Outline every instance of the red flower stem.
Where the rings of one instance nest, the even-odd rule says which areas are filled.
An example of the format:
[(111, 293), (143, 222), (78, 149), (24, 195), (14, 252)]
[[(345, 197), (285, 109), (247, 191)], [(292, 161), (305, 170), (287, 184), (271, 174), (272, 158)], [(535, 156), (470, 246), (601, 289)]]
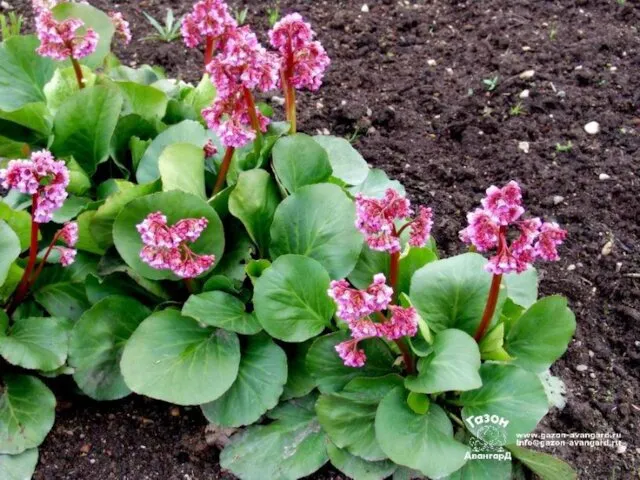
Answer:
[(398, 238), (402, 234), (404, 230), (411, 226), (417, 219), (412, 219), (414, 220), (409, 221), (398, 230), (396, 235)]
[(207, 36), (206, 40), (205, 57), (205, 67), (211, 62), (213, 55), (215, 39), (213, 36)]
[(194, 283), (192, 278), (184, 278), (183, 281), (186, 287), (189, 294), (193, 294), (195, 290), (194, 287)]
[(74, 70), (77, 82), (80, 89), (81, 89), (85, 88), (83, 75), (81, 67), (79, 63), (75, 58), (71, 57), (70, 57)]
[(415, 366), (415, 362), (409, 346), (405, 337), (394, 340), (394, 341), (400, 350), (402, 354), (404, 363), (406, 368), (407, 374), (412, 375), (416, 373)]
[(483, 315), (479, 325), (474, 335), (474, 339), (478, 342), (483, 338), (492, 320), (496, 307), (499, 294), (502, 277), (501, 273), (498, 275), (494, 274), (492, 280), (487, 301)]
[(395, 252), (390, 254), (390, 285), (393, 291), (392, 303), (395, 303), (397, 300), (397, 287), (399, 275), (399, 268), (400, 252)]
[(39, 264), (37, 269), (32, 277), (29, 282), (29, 286), (34, 285), (37, 279), (40, 275), (52, 250), (60, 235), (61, 231), (60, 229), (54, 236), (40, 263)]
[(225, 183), (226, 178), (230, 165), (235, 149), (232, 147), (227, 147), (224, 157), (221, 164), (213, 191), (213, 195), (215, 195), (221, 191)]
[(287, 121), (290, 123), (290, 133), (295, 134), (297, 130), (297, 120), (295, 87), (291, 86), (289, 81), (290, 75), (290, 69), (287, 67), (281, 71), (281, 80), (283, 91), (285, 98), (285, 112)]
[(254, 149), (257, 156), (259, 157), (261, 152), (262, 144), (262, 133), (260, 123), (256, 111), (257, 110), (253, 96), (250, 90), (244, 87), (243, 92), (248, 112), (252, 127), (256, 134), (256, 139), (254, 142)]

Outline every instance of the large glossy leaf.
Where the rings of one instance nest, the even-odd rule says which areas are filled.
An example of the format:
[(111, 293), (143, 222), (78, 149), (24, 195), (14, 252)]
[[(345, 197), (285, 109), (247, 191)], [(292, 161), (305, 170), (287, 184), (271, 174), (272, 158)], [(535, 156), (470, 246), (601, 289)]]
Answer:
[(333, 176), (349, 185), (358, 185), (365, 181), (369, 173), (369, 168), (365, 160), (355, 148), (345, 139), (340, 137), (321, 135), (316, 135), (313, 139), (324, 148), (333, 171)]
[(372, 462), (351, 454), (344, 450), (339, 448), (331, 442), (327, 446), (327, 450), (331, 464), (339, 470), (349, 478), (355, 480), (382, 480), (391, 476), (398, 466), (392, 462), (387, 460)]
[(218, 327), (227, 330), (246, 335), (252, 335), (257, 333), (262, 329), (254, 313), (246, 312), (245, 305), (242, 301), (226, 292), (218, 291), (210, 291), (199, 294), (190, 296), (185, 303), (182, 310), (182, 315), (196, 319), (199, 322), (206, 325)]
[(52, 371), (63, 365), (67, 358), (69, 342), (69, 335), (71, 324), (66, 319), (51, 317), (42, 318), (30, 317), (18, 319), (7, 331), (0, 331), (0, 355), (11, 364), (28, 369), (35, 369), (45, 371)]
[(320, 262), (329, 273), (332, 279), (344, 278), (349, 274), (357, 262), (363, 243), (362, 235), (355, 227), (355, 205), (338, 186), (330, 184), (319, 184), (304, 187), (284, 200), (277, 208), (271, 229), (271, 244), (270, 251), (273, 258), (290, 253), (308, 256)]
[(38, 460), (38, 450), (34, 448), (24, 451), (23, 453), (16, 455), (0, 454), (0, 477), (4, 480), (27, 480), (31, 479), (36, 467)]
[(320, 424), (334, 444), (352, 454), (369, 461), (377, 461), (386, 459), (387, 455), (382, 451), (377, 441), (374, 426), (377, 408), (381, 400), (394, 388), (402, 385), (402, 377), (394, 374), (381, 377), (373, 378), (356, 378), (348, 383), (342, 392), (321, 394), (316, 404), (316, 410)]
[(442, 331), (435, 335), (431, 353), (419, 359), (418, 366), (419, 375), (408, 377), (405, 382), (405, 386), (411, 391), (430, 394), (451, 391), (464, 391), (479, 388), (482, 384), (479, 372), (481, 361), (480, 354), (477, 344), (472, 337), (460, 330), (448, 329)]
[[(512, 480), (512, 466), (512, 462), (508, 459), (501, 460), (485, 458), (472, 458), (459, 470), (447, 477), (446, 480)], [(475, 453), (484, 453), (482, 452), (474, 452)], [(486, 452), (489, 453), (497, 453), (495, 452)]]
[(223, 330), (200, 326), (197, 321), (182, 316), (177, 310), (165, 310), (153, 314), (141, 323), (127, 343), (120, 364), (122, 373), (127, 385), (132, 391), (154, 398), (181, 405), (194, 405), (206, 403), (217, 399), (228, 390), (237, 377), (240, 360), (240, 348), (237, 334)]
[[(75, 69), (71, 66), (64, 68), (58, 68), (55, 72), (51, 80), (44, 86), (44, 91), (47, 101), (46, 106), (51, 113), (55, 114), (59, 107), (68, 99), (80, 90), (77, 80)], [(95, 85), (97, 76), (86, 66), (81, 66), (82, 73), (85, 87), (91, 87)]]
[(280, 197), (277, 186), (271, 175), (264, 170), (258, 169), (253, 169), (240, 174), (234, 189), (229, 196), (229, 212), (241, 221), (254, 242), (265, 257), (269, 245), (270, 235), (270, 229), (275, 211), (280, 201)]
[(262, 480), (266, 479), (295, 480), (312, 474), (328, 461), (326, 449), (326, 438), (315, 416), (313, 408), (315, 396), (309, 396), (302, 399), (293, 400), (283, 405), (270, 414), (277, 421), (265, 426), (252, 426), (231, 437), (231, 443), (220, 453), (220, 464), (222, 468), (245, 480)]
[(4, 135), (14, 140), (32, 143), (38, 143), (45, 140), (51, 133), (52, 127), (52, 117), (46, 105), (42, 102), (24, 104), (19, 109), (8, 112), (0, 110), (0, 124)]
[(193, 195), (180, 191), (161, 192), (134, 199), (122, 210), (116, 219), (113, 230), (114, 242), (118, 251), (127, 264), (142, 276), (151, 280), (170, 279), (178, 279), (170, 270), (157, 270), (150, 267), (140, 259), (140, 252), (143, 247), (142, 241), (135, 226), (141, 222), (151, 213), (160, 211), (167, 216), (168, 224), (172, 225), (182, 219), (205, 217), (208, 221), (208, 226), (196, 242), (188, 246), (197, 254), (213, 254), (219, 261), (224, 250), (224, 235), (222, 229), (222, 224), (215, 210), (203, 200)]
[(0, 394), (0, 454), (18, 454), (40, 445), (52, 427), (54, 422), (56, 401), (53, 394), (44, 383), (32, 376), (12, 374), (2, 376), (4, 387)]
[(353, 379), (359, 377), (377, 377), (386, 375), (395, 371), (393, 367), (395, 356), (385, 342), (377, 338), (364, 340), (359, 343), (358, 347), (364, 350), (367, 357), (366, 365), (361, 368), (356, 368), (345, 366), (335, 349), (337, 344), (350, 339), (346, 332), (340, 331), (317, 338), (312, 345), (307, 355), (307, 368), (316, 380), (319, 390), (324, 393), (340, 391)]
[(523, 307), (528, 308), (536, 302), (538, 293), (538, 277), (537, 270), (533, 267), (531, 267), (523, 273), (514, 273), (503, 276), (503, 282), (507, 289), (507, 295), (515, 304)]
[(134, 299), (122, 296), (109, 296), (100, 301), (84, 313), (74, 327), (71, 336), (69, 356), (69, 363), (74, 369), (74, 379), (84, 393), (97, 400), (115, 400), (127, 396), (131, 391), (125, 383), (120, 370), (120, 361), (126, 343), (137, 327), (151, 313), (148, 309)]
[(385, 172), (379, 169), (371, 169), (365, 179), (361, 184), (349, 188), (349, 192), (354, 195), (360, 193), (366, 196), (378, 198), (383, 197), (387, 189), (392, 188), (402, 195), (405, 195), (405, 190), (401, 183), (395, 180), (390, 180)]
[(481, 368), (482, 387), (471, 391), (463, 392), (460, 398), (460, 402), (463, 406), (462, 415), (468, 429), (476, 436), (481, 439), (486, 436), (486, 428), (492, 428), (497, 424), (487, 422), (493, 416), (504, 421), (496, 426), (500, 432), (495, 444), (504, 444), (515, 443), (519, 435), (530, 433), (549, 409), (546, 395), (540, 380), (537, 375), (514, 365), (497, 364), (485, 363)]
[(89, 175), (93, 175), (98, 165), (108, 159), (111, 139), (118, 121), (123, 102), (121, 93), (113, 86), (94, 86), (81, 91), (63, 103), (56, 114), (54, 121), (54, 130), (55, 138), (52, 150), (57, 157), (73, 156), (78, 163)]
[(206, 200), (205, 183), (204, 160), (204, 154), (203, 149), (190, 143), (178, 143), (170, 145), (164, 149), (159, 158), (158, 165), (164, 191), (179, 190), (191, 194)]
[(310, 393), (316, 386), (316, 381), (307, 368), (306, 363), (306, 355), (312, 343), (312, 339), (306, 342), (289, 345), (287, 349), (288, 367), (288, 376), (281, 399), (287, 400), (304, 396)]
[(302, 133), (298, 133), (278, 139), (273, 148), (273, 165), (275, 172), (283, 186), (290, 192), (294, 192), (304, 186), (324, 182), (331, 176), (332, 170), (327, 153), (312, 137)]
[(159, 120), (163, 118), (165, 114), (169, 100), (165, 92), (152, 87), (133, 82), (118, 82), (117, 84), (121, 91), (124, 97), (123, 114), (136, 114), (144, 118), (151, 120)]
[(336, 307), (326, 293), (330, 283), (329, 276), (322, 266), (315, 260), (298, 255), (285, 255), (280, 257), (268, 268), (261, 275), (256, 282), (253, 300), (256, 314), (263, 328), (273, 337), (290, 342), (301, 342), (320, 334), (330, 323)]
[(439, 478), (454, 472), (464, 465), (468, 447), (453, 438), (453, 429), (451, 423), (444, 410), (436, 404), (432, 404), (426, 414), (422, 415), (416, 414), (407, 404), (407, 392), (401, 387), (396, 387), (384, 397), (379, 406), (376, 414), (375, 425), (376, 436), (381, 448), (395, 463), (415, 469), (432, 478)]
[[(450, 258), (429, 263), (414, 274), (411, 284), (410, 295), (411, 301), (432, 330), (436, 332), (449, 328), (457, 328), (473, 336), (481, 319), (486, 303), (492, 279), (492, 275), (484, 270), (485, 260), (481, 255), (473, 253), (467, 253)], [(506, 297), (504, 286), (499, 296), (496, 312), (497, 318)]]
[(241, 357), (238, 375), (234, 383), (221, 397), (214, 401), (201, 406), (203, 413), (209, 422), (228, 427), (235, 427), (252, 424), (260, 418), (264, 413), (277, 405), (287, 378), (287, 364), (285, 352), (264, 334), (247, 338), (246, 343), (241, 349)]
[(575, 480), (578, 478), (577, 473), (569, 464), (551, 455), (544, 453), (508, 444), (507, 448), (512, 454), (516, 458), (543, 480)]
[(51, 78), (56, 68), (55, 62), (48, 58), (42, 57), (36, 53), (36, 49), (39, 45), (39, 40), (33, 35), (27, 36), (15, 36), (6, 40), (0, 44), (0, 110), (11, 111), (16, 110), (29, 103), (46, 101), (44, 93), (44, 86)]
[(42, 286), (35, 291), (34, 296), (37, 302), (45, 308), (50, 315), (57, 317), (66, 318), (72, 320), (76, 320), (81, 316), (84, 311), (90, 307), (83, 284), (76, 282), (69, 278), (61, 278), (49, 283), (43, 281), (39, 282)]
[(528, 370), (538, 373), (545, 370), (564, 354), (576, 328), (575, 314), (567, 307), (567, 299), (559, 296), (552, 296), (541, 299), (534, 304), (519, 317), (511, 327), (505, 339), (505, 350), (516, 359), (512, 362)]
[(20, 240), (18, 236), (14, 231), (4, 220), (0, 220), (0, 285), (4, 284), (13, 262), (17, 259), (20, 254), (21, 250)]

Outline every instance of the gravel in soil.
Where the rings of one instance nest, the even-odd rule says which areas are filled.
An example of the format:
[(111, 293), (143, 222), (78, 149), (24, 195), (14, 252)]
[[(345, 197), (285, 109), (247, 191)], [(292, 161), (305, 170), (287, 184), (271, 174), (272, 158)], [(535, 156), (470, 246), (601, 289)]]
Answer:
[[(640, 266), (640, 75), (640, 7), (634, 1), (594, 0), (499, 0), (443, 2), (433, 1), (367, 1), (368, 12), (362, 12), (363, 1), (280, 1), (281, 12), (299, 11), (312, 22), (333, 61), (322, 90), (315, 94), (301, 94), (300, 129), (312, 133), (329, 132), (350, 137), (369, 162), (405, 183), (412, 200), (432, 205), (436, 212), (435, 236), (441, 249), (451, 254), (463, 251), (457, 235), (465, 220), (465, 213), (476, 205), (488, 185), (514, 179), (522, 183), (529, 213), (555, 219), (570, 232), (559, 263), (539, 265), (543, 294), (566, 294), (579, 322), (576, 335), (567, 353), (552, 369), (568, 384), (567, 407), (551, 413), (539, 427), (542, 432), (620, 433), (627, 448), (558, 447), (545, 449), (575, 465), (581, 479), (636, 478), (639, 466)], [(41, 449), (37, 479), (201, 479), (226, 478), (217, 465), (217, 451), (203, 443), (205, 422), (197, 410), (174, 409), (166, 404), (136, 397), (117, 402), (97, 404), (63, 393), (55, 428)], [(134, 41), (131, 46), (116, 50), (126, 65), (149, 63), (163, 65), (169, 75), (192, 81), (199, 80), (203, 54), (187, 50), (179, 40), (170, 44)], [(116, 3), (105, 0), (92, 0), (97, 7), (124, 11), (138, 39), (153, 33), (141, 11), (163, 18), (167, 6), (180, 15), (190, 7), (191, 1), (162, 0)], [(266, 2), (231, 3), (238, 8), (249, 7), (248, 21), (260, 32), (266, 32)], [(13, 7), (28, 15), (30, 1), (12, 0)], [(343, 478), (328, 469), (313, 478)], [(598, 133), (587, 133), (584, 126), (598, 121)], [(488, 92), (489, 80), (497, 78), (496, 88)]]

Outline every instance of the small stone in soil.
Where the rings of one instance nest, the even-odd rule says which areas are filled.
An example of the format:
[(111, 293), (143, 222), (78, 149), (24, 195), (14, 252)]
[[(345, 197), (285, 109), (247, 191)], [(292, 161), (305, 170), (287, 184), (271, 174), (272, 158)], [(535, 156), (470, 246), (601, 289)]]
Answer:
[(600, 132), (600, 127), (599, 123), (595, 121), (592, 121), (584, 125), (584, 129), (587, 134), (594, 135)]
[(603, 256), (607, 256), (611, 254), (613, 249), (614, 244), (613, 240), (610, 240), (606, 242), (602, 248), (601, 253)]
[(535, 70), (526, 70), (519, 75), (519, 78), (524, 80), (533, 78), (535, 74)]
[(553, 201), (554, 205), (557, 205), (563, 202), (564, 201), (564, 197), (559, 195), (557, 195), (553, 197)]
[(436, 60), (432, 59), (428, 59), (427, 62), (428, 65), (431, 66), (435, 66), (437, 64)]
[(524, 152), (525, 153), (529, 153), (530, 147), (530, 146), (529, 142), (525, 141), (522, 141), (518, 143), (518, 149)]
[(576, 368), (577, 371), (582, 372), (586, 371), (588, 368), (588, 366), (583, 364), (579, 364), (581, 365), (577, 365)]
[(627, 446), (624, 444), (619, 444), (616, 449), (616, 453), (621, 454), (625, 453), (627, 449)]
[(568, 272), (569, 271), (574, 271), (576, 269), (576, 265), (572, 264), (567, 267)]
[(519, 98), (524, 99), (525, 99), (529, 98), (530, 94), (530, 90), (529, 89), (525, 89), (519, 94)]
[(369, 8), (367, 4), (363, 4), (361, 8), (361, 10), (363, 13), (367, 13), (369, 12)]
[(604, 181), (609, 180), (611, 178), (610, 175), (609, 175), (605, 173), (601, 173), (599, 176), (599, 180)]

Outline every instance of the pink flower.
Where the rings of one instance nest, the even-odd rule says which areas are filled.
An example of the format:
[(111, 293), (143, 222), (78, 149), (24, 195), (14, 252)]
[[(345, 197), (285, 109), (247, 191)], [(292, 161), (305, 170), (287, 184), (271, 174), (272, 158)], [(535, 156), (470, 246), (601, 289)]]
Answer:
[(348, 322), (356, 321), (369, 315), (374, 312), (386, 309), (391, 299), (393, 293), (392, 289), (385, 284), (386, 280), (384, 274), (380, 274), (375, 275), (373, 283), (369, 286), (367, 290), (358, 290), (350, 287), (346, 280), (332, 281), (328, 290), (328, 294), (335, 302), (338, 308), (337, 315), (344, 320)]
[(140, 258), (151, 267), (157, 269), (169, 269), (182, 278), (196, 278), (212, 267), (215, 261), (215, 255), (196, 255), (186, 244), (195, 242), (201, 235), (208, 225), (208, 220), (204, 217), (197, 219), (182, 219), (172, 226), (168, 226), (166, 216), (159, 212), (155, 212), (148, 215), (137, 227), (144, 245), (140, 252)]
[(495, 186), (489, 187), (486, 191), (487, 196), (481, 202), (486, 211), (490, 212), (496, 221), (502, 226), (514, 223), (524, 213), (524, 209), (521, 204), (522, 198), (521, 190), (519, 185), (516, 181), (511, 181), (501, 189)]
[(55, 248), (60, 254), (60, 262), (63, 267), (67, 267), (75, 262), (75, 258), (77, 254), (77, 250), (72, 248), (68, 248), (60, 246), (56, 246)]
[(212, 140), (210, 140), (204, 145), (203, 149), (205, 157), (206, 158), (212, 157), (217, 154), (218, 151), (216, 146), (215, 145)]
[(36, 14), (43, 10), (50, 10), (55, 7), (59, 2), (60, 4), (60, 0), (32, 0), (32, 6)]
[(36, 30), (41, 43), (37, 50), (40, 55), (50, 57), (56, 60), (62, 61), (69, 58), (80, 59), (92, 54), (96, 49), (99, 36), (93, 29), (87, 28), (83, 36), (76, 32), (84, 26), (84, 22), (76, 18), (72, 18), (59, 22), (54, 19), (50, 10), (41, 10), (36, 18)]
[(358, 368), (364, 366), (366, 359), (366, 355), (364, 351), (358, 348), (358, 339), (347, 341), (338, 344), (335, 348), (343, 362), (346, 366)]
[(309, 23), (304, 22), (302, 16), (298, 13), (292, 13), (279, 20), (268, 33), (270, 42), (273, 47), (281, 51), (283, 54), (289, 50), (295, 50), (303, 47), (311, 41), (315, 35)]
[(392, 314), (391, 318), (388, 322), (381, 324), (383, 335), (390, 340), (395, 340), (407, 336), (412, 337), (416, 335), (418, 328), (418, 314), (415, 308), (411, 307), (407, 308), (396, 306), (390, 306), (389, 309)]
[(62, 241), (69, 247), (74, 247), (78, 240), (78, 226), (77, 222), (68, 222), (59, 230), (58, 234), (58, 238)]
[(372, 312), (385, 310), (391, 301), (393, 294), (393, 289), (386, 285), (386, 278), (384, 274), (380, 273), (374, 275), (372, 284), (367, 289), (369, 307)]
[(17, 190), (23, 193), (35, 196), (35, 208), (32, 213), (35, 223), (46, 223), (50, 221), (54, 211), (60, 208), (68, 196), (66, 189), (69, 183), (69, 173), (64, 162), (55, 160), (49, 151), (44, 150), (32, 154), (30, 160), (13, 160), (9, 162), (7, 168), (0, 170), (0, 183), (4, 188)]
[(411, 224), (409, 245), (416, 247), (421, 247), (425, 245), (430, 234), (433, 224), (433, 216), (432, 209), (420, 205), (418, 215)]
[(477, 209), (467, 215), (469, 226), (460, 232), (460, 237), (463, 242), (474, 245), (478, 251), (483, 252), (487, 251), (493, 248), (497, 245), (499, 236), (500, 228), (493, 218), (491, 214), (485, 210)]
[(559, 227), (558, 223), (552, 222), (544, 222), (540, 228), (539, 232), (538, 240), (534, 247), (535, 253), (538, 257), (548, 261), (556, 261), (560, 259), (557, 251), (557, 246), (561, 245), (566, 238), (567, 232)]
[(197, 2), (194, 6), (192, 12), (184, 17), (181, 30), (185, 44), (191, 48), (198, 46), (203, 40), (209, 38), (213, 40), (225, 34), (229, 29), (233, 29), (237, 27), (237, 23), (229, 13), (228, 7), (224, 1), (220, 0), (203, 0)]
[(125, 44), (129, 44), (131, 42), (132, 36), (129, 22), (124, 19), (122, 13), (118, 12), (110, 12), (109, 15), (115, 28), (116, 33), (120, 35), (123, 39)]

